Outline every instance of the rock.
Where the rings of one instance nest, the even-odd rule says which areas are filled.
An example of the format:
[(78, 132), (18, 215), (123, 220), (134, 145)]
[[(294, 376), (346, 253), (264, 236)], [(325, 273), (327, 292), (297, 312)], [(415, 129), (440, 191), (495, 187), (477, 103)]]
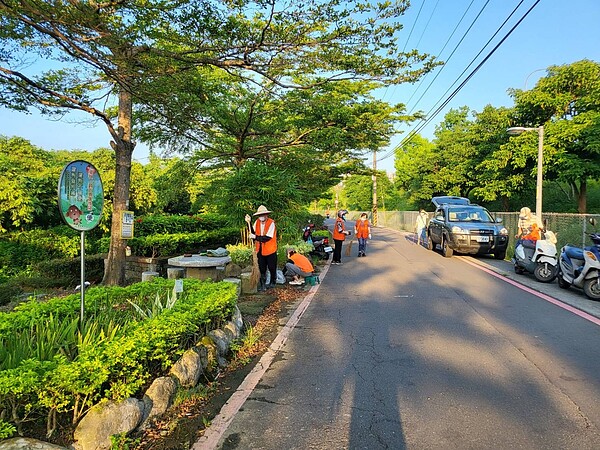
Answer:
[(224, 326), (223, 330), (228, 337), (228, 338), (230, 342), (238, 338), (239, 336), (239, 329), (237, 329), (236, 325), (231, 321), (230, 321)]
[(231, 340), (223, 330), (219, 329), (216, 329), (209, 332), (208, 335), (214, 342), (218, 349), (218, 353), (222, 356), (226, 355), (228, 353), (229, 347)]
[(242, 272), (242, 268), (239, 265), (232, 263), (231, 263), (226, 266), (225, 271), (225, 276), (228, 277), (232, 277), (239, 278)]
[(153, 382), (146, 392), (143, 398), (144, 406), (144, 419), (141, 428), (145, 428), (148, 424), (150, 419), (167, 411), (172, 404), (177, 388), (176, 382), (170, 377), (159, 377), (153, 381)]
[(149, 281), (153, 279), (154, 278), (159, 276), (159, 273), (157, 272), (151, 271), (147, 271), (142, 273), (142, 281)]
[(170, 279), (179, 279), (184, 278), (185, 274), (185, 269), (183, 268), (174, 268), (171, 267), (167, 268), (167, 278)]
[(257, 293), (257, 286), (253, 286), (250, 282), (251, 273), (245, 272), (240, 275), (241, 281), (241, 290), (243, 294), (253, 294)]
[(236, 304), (234, 312), (232, 316), (232, 321), (236, 326), (238, 330), (238, 333), (242, 331), (244, 327), (243, 318), (241, 313), (237, 305)]
[(178, 378), (180, 385), (187, 388), (196, 386), (202, 372), (202, 362), (200, 356), (196, 350), (197, 349), (188, 349), (182, 356), (173, 366), (170, 371), (170, 374)]
[(76, 450), (108, 450), (111, 446), (111, 442), (110, 437), (115, 434), (128, 433), (137, 428), (143, 418), (144, 408), (144, 402), (133, 398), (129, 398), (120, 402), (112, 402), (102, 403), (93, 407), (83, 418), (75, 430), (73, 448)]
[(0, 450), (65, 450), (65, 448), (57, 445), (29, 438), (18, 437), (14, 438), (0, 441)]

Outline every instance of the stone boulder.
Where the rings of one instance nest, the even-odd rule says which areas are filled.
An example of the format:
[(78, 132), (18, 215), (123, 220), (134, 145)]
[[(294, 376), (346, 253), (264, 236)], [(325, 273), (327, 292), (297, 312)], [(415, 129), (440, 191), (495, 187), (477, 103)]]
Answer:
[(170, 371), (170, 374), (176, 377), (182, 387), (188, 388), (196, 386), (203, 370), (202, 365), (201, 357), (198, 351), (194, 348), (186, 351), (178, 361), (173, 366)]
[(95, 406), (85, 415), (75, 430), (73, 448), (76, 450), (108, 450), (111, 446), (110, 436), (122, 433), (129, 433), (138, 427), (144, 415), (144, 402), (133, 398), (129, 398), (120, 402), (112, 402), (102, 403)]
[(143, 399), (144, 405), (144, 419), (141, 428), (146, 428), (152, 418), (162, 414), (170, 408), (177, 390), (177, 383), (170, 377), (160, 377), (155, 379), (144, 395)]
[(64, 447), (30, 438), (18, 437), (0, 441), (0, 450), (65, 450), (65, 447)]

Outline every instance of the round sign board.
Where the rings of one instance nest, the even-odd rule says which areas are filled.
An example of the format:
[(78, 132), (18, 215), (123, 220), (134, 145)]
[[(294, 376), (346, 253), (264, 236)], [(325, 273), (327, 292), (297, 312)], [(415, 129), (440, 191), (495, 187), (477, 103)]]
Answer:
[(61, 215), (66, 224), (79, 231), (88, 231), (96, 227), (101, 220), (104, 200), (102, 181), (97, 170), (92, 164), (85, 161), (77, 160), (67, 164), (61, 172), (58, 188), (58, 204)]

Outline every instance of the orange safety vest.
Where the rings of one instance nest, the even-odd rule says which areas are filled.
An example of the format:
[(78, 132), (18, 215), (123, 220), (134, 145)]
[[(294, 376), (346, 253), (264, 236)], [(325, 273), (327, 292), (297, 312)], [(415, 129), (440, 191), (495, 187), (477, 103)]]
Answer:
[(306, 273), (311, 273), (315, 270), (309, 259), (303, 255), (298, 253), (296, 253), (292, 255), (291, 254), (290, 258), (298, 268), (302, 271)]
[(366, 218), (364, 221), (359, 219), (360, 220), (357, 220), (355, 225), (356, 231), (356, 237), (359, 238), (363, 238), (367, 239), (369, 234), (369, 222)]
[[(345, 231), (345, 225), (344, 220), (338, 217), (334, 225), (333, 235), (333, 239), (336, 240), (345, 240), (346, 235), (342, 231)], [(338, 223), (341, 223), (341, 226), (342, 232), (341, 232), (337, 230), (339, 229)]]
[[(257, 253), (266, 256), (271, 255), (277, 251), (277, 233), (275, 228), (274, 234), (270, 240), (266, 242), (262, 243), (258, 241), (255, 241), (255, 248)], [(273, 219), (268, 218), (264, 223), (257, 219), (254, 226), (255, 234), (257, 236), (265, 236), (272, 224), (274, 225)], [(262, 253), (261, 250), (261, 245), (262, 247)]]

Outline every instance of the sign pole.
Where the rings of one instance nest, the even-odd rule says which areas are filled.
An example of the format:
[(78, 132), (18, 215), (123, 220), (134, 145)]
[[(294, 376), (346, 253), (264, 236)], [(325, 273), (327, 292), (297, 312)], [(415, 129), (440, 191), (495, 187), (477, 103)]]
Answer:
[(81, 231), (81, 252), (80, 250), (81, 258), (81, 263), (80, 293), (80, 326), (79, 324), (80, 331), (83, 331), (84, 314), (85, 306), (85, 278), (85, 231)]

